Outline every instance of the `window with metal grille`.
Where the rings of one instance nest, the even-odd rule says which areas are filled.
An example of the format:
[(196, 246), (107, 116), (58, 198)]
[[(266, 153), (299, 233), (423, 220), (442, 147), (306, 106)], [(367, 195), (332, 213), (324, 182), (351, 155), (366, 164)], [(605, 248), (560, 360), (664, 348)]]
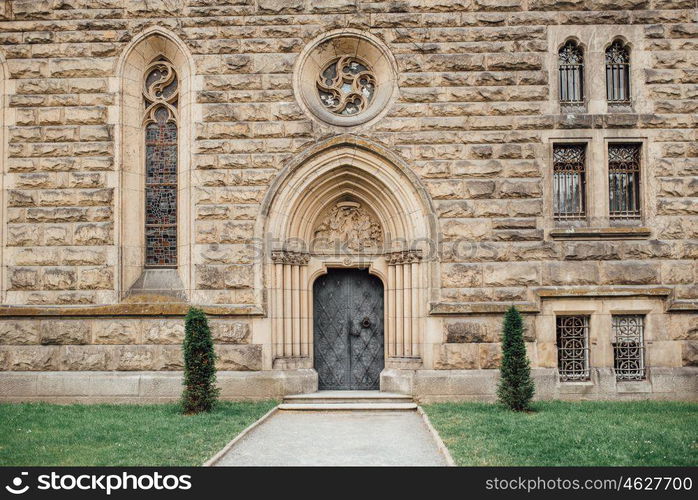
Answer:
[(608, 145), (609, 204), (609, 217), (614, 220), (637, 219), (641, 217), (640, 180), (640, 160), (641, 144), (623, 144), (613, 143)]
[(630, 52), (628, 47), (620, 40), (615, 40), (606, 50), (605, 54), (606, 66), (606, 78), (607, 100), (610, 105), (629, 105), (631, 100), (630, 95)]
[(586, 217), (586, 192), (585, 158), (586, 144), (554, 144), (553, 149), (553, 205), (554, 219), (559, 220), (582, 219)]
[(163, 58), (153, 62), (145, 72), (143, 94), (145, 108), (144, 121), (145, 143), (145, 240), (146, 246), (145, 267), (173, 267), (177, 265), (177, 180), (178, 130), (177, 125), (178, 81), (176, 73), (171, 63)]
[(583, 110), (585, 105), (584, 100), (584, 75), (583, 52), (582, 48), (573, 40), (568, 40), (559, 51), (559, 57), (558, 61), (559, 71), (559, 95), (560, 103), (563, 109), (572, 110)]
[(617, 380), (641, 380), (645, 378), (644, 352), (644, 316), (640, 315), (614, 315), (612, 318), (612, 329), (614, 356), (614, 367)]
[(589, 317), (581, 315), (556, 316), (556, 330), (559, 376), (562, 381), (584, 381), (589, 379), (589, 352), (588, 341)]

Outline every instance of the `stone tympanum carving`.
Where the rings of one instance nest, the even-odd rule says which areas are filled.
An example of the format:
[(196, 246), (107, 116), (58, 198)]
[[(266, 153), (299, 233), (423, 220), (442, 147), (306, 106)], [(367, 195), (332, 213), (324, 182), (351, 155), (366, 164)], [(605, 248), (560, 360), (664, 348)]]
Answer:
[(322, 249), (333, 248), (338, 245), (355, 251), (370, 248), (379, 248), (383, 242), (383, 233), (380, 224), (372, 213), (362, 207), (360, 203), (352, 201), (342, 201), (335, 205), (316, 226), (313, 232), (315, 249)]

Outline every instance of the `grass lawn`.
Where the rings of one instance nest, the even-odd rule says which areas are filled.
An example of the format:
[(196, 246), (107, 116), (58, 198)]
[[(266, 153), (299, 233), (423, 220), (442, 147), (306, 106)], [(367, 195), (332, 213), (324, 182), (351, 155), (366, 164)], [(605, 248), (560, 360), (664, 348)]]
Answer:
[(212, 413), (183, 417), (176, 404), (140, 405), (57, 405), (42, 403), (16, 404), (0, 404), (0, 465), (5, 466), (129, 466), (200, 465), (218, 451), (237, 434), (276, 405), (274, 401), (258, 402), (222, 402)]
[(513, 413), (496, 404), (472, 403), (444, 403), (425, 405), (424, 409), (457, 463), (465, 466), (698, 466), (698, 404), (675, 402), (572, 402), (548, 401), (533, 403), (535, 413)]

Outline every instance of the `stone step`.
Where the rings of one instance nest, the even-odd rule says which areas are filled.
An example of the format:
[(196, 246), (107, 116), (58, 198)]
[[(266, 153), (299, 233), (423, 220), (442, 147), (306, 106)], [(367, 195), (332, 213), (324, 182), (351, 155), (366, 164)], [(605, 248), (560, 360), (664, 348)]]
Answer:
[(381, 402), (355, 403), (324, 403), (282, 403), (279, 407), (280, 410), (295, 411), (413, 411), (417, 409), (416, 403), (385, 403)]
[(283, 400), (283, 404), (347, 404), (351, 403), (362, 404), (375, 404), (382, 403), (386, 404), (399, 403), (409, 403), (413, 402), (412, 397), (408, 395), (375, 391), (319, 391), (315, 393), (291, 395), (285, 396)]

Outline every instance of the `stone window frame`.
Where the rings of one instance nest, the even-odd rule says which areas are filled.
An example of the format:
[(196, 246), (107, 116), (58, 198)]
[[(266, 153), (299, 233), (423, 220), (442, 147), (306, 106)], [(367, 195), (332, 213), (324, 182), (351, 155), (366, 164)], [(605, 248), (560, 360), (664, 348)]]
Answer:
[[(118, 298), (123, 299), (132, 294), (147, 293), (176, 296), (179, 300), (190, 294), (193, 287), (192, 199), (193, 195), (192, 169), (193, 161), (193, 124), (200, 120), (200, 111), (195, 104), (196, 72), (193, 58), (187, 46), (175, 33), (158, 26), (153, 26), (136, 35), (122, 53), (117, 64), (116, 76), (111, 84), (118, 97), (118, 102), (108, 116), (118, 131), (116, 135), (115, 161), (119, 175), (116, 204), (116, 244), (119, 251), (119, 270), (117, 284)], [(178, 199), (177, 203), (178, 223), (177, 233), (178, 261), (176, 269), (152, 269), (145, 266), (145, 231), (131, 228), (145, 228), (145, 139), (143, 91), (144, 72), (151, 62), (159, 57), (165, 57), (176, 69), (180, 85), (178, 112)], [(170, 276), (151, 276), (158, 279), (148, 280), (148, 271), (161, 273), (171, 271)], [(158, 283), (151, 291), (149, 282)]]
[[(651, 54), (644, 49), (645, 45), (644, 29), (642, 25), (563, 25), (548, 27), (548, 51), (545, 59), (550, 83), (548, 102), (545, 112), (554, 115), (569, 115), (635, 113), (652, 113), (652, 102), (642, 97), (646, 95), (644, 72), (643, 68), (651, 67)], [(578, 112), (562, 109), (559, 100), (558, 67), (558, 50), (569, 40), (574, 40), (584, 49), (584, 81), (585, 85), (584, 96), (586, 109)], [(629, 48), (631, 53), (630, 76), (630, 92), (631, 102), (630, 106), (618, 107), (608, 103), (606, 96), (606, 72), (605, 51), (615, 40), (622, 40)]]
[[(648, 227), (653, 217), (651, 210), (650, 195), (650, 181), (651, 173), (648, 161), (649, 153), (648, 149), (649, 139), (647, 131), (636, 129), (575, 129), (566, 131), (561, 135), (557, 130), (543, 133), (542, 141), (547, 142), (546, 164), (543, 175), (544, 194), (543, 199), (544, 220), (543, 225), (549, 236), (554, 239), (645, 239), (651, 235), (651, 231)], [(556, 220), (553, 214), (553, 149), (555, 144), (575, 144), (586, 143), (586, 188), (587, 214), (586, 219), (572, 220)], [(641, 145), (640, 172), (640, 194), (641, 200), (640, 217), (632, 220), (611, 220), (609, 210), (608, 147), (612, 143), (636, 143)]]
[[(651, 384), (653, 368), (677, 367), (681, 365), (681, 346), (674, 340), (669, 324), (670, 319), (664, 311), (664, 299), (656, 297), (644, 296), (640, 293), (634, 296), (624, 296), (608, 292), (602, 295), (583, 297), (563, 297), (547, 299), (542, 302), (541, 309), (535, 320), (535, 328), (537, 332), (535, 343), (536, 356), (541, 368), (557, 368), (556, 331), (556, 317), (564, 315), (589, 315), (589, 361), (590, 379), (582, 382), (558, 382), (559, 387), (568, 386), (567, 391), (585, 393), (591, 387), (603, 384), (614, 384), (617, 392), (633, 392), (633, 385), (642, 384)], [(645, 317), (644, 329), (645, 379), (640, 381), (616, 380), (614, 369), (614, 356), (612, 340), (612, 317), (618, 315), (641, 315)]]

